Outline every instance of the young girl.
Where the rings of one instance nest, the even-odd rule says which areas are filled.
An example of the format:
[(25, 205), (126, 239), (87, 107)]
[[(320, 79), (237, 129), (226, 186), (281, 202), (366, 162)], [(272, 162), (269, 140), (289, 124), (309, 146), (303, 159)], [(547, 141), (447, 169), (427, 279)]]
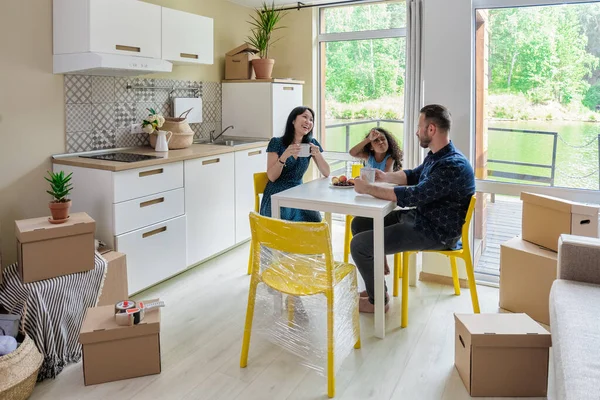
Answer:
[(402, 153), (394, 137), (386, 130), (377, 126), (371, 130), (365, 139), (348, 151), (351, 156), (366, 160), (366, 166), (369, 167), (379, 169), (385, 172), (391, 172), (400, 170), (402, 166)]
[[(385, 172), (391, 172), (400, 170), (402, 166), (402, 153), (394, 137), (386, 130), (377, 126), (371, 130), (364, 140), (353, 147), (349, 152), (351, 156), (366, 160), (366, 166), (369, 167), (379, 169)], [(387, 276), (390, 272), (387, 259), (385, 258), (384, 272)], [(361, 293), (361, 297), (365, 295), (366, 291)]]

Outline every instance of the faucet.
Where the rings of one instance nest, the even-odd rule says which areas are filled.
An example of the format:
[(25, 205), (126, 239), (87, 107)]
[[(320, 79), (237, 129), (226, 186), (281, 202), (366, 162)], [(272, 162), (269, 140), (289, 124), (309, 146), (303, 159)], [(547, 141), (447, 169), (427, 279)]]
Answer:
[(209, 133), (210, 143), (212, 143), (215, 141), (226, 132), (229, 128), (234, 129), (234, 127), (235, 126), (231, 125), (227, 127), (220, 133), (220, 134), (215, 137), (213, 137), (213, 135), (215, 131), (213, 130)]

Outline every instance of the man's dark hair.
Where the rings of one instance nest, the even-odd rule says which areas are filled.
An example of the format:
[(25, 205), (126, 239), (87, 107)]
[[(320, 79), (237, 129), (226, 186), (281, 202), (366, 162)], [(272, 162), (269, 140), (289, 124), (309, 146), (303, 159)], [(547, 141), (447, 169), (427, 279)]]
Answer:
[(447, 108), (441, 105), (436, 104), (432, 104), (423, 107), (420, 111), (420, 113), (424, 114), (425, 120), (429, 123), (436, 125), (438, 129), (448, 132), (450, 131), (452, 122), (450, 113)]

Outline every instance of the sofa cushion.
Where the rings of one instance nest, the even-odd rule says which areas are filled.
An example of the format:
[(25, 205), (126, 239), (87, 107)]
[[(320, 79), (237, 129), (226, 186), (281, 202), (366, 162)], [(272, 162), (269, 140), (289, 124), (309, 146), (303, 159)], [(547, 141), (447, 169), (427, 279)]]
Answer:
[(600, 397), (600, 286), (596, 285), (565, 280), (556, 280), (552, 287), (550, 297), (550, 313), (555, 379), (555, 390), (558, 399), (571, 400), (591, 399)]

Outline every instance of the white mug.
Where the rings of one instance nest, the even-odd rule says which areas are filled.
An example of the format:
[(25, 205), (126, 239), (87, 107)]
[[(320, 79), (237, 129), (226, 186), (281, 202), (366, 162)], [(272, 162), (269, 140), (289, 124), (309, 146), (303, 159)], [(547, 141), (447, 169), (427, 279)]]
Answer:
[(306, 143), (301, 143), (300, 145), (299, 143), (300, 149), (300, 151), (298, 155), (300, 157), (309, 157), (310, 155), (310, 144)]

